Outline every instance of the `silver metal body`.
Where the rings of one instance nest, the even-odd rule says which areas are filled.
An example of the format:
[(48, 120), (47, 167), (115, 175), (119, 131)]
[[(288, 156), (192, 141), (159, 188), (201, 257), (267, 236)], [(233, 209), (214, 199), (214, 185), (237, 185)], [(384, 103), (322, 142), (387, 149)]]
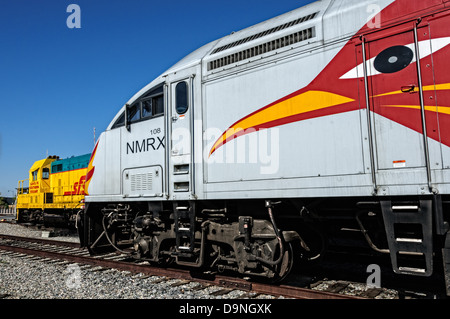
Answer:
[[(122, 202), (137, 201), (293, 198), (387, 196), (429, 194), (433, 191), (442, 194), (450, 194), (450, 150), (447, 146), (386, 118), (374, 115), (364, 103), (369, 103), (369, 92), (360, 91), (362, 104), (357, 110), (295, 122), (243, 135), (228, 142), (210, 154), (215, 142), (233, 123), (274, 102), (310, 84), (333, 59), (357, 31), (370, 20), (369, 5), (374, 4), (382, 10), (394, 1), (323, 0), (293, 11), (210, 43), (189, 55), (137, 93), (126, 105), (132, 105), (153, 88), (163, 85), (165, 114), (125, 126), (113, 127), (127, 107), (121, 109), (108, 128), (100, 137), (92, 166), (96, 168), (87, 190), (86, 202)], [(233, 55), (294, 33), (307, 32), (304, 40), (240, 60)], [(189, 109), (182, 116), (176, 112), (176, 87), (181, 81), (187, 84)], [(248, 37), (305, 17), (305, 21), (251, 40)], [(364, 63), (364, 73), (358, 75), (363, 79), (371, 76), (373, 70)], [(397, 160), (404, 160), (401, 167), (392, 164)], [(420, 48), (416, 39), (416, 52)]]

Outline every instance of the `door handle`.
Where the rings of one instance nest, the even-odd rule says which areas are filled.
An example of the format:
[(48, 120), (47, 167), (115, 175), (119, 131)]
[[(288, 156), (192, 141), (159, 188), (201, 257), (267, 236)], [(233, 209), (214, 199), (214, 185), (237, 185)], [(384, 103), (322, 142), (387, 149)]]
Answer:
[(404, 93), (416, 93), (415, 89), (416, 87), (416, 85), (412, 84), (413, 85), (406, 86), (402, 86), (401, 88), (401, 92)]

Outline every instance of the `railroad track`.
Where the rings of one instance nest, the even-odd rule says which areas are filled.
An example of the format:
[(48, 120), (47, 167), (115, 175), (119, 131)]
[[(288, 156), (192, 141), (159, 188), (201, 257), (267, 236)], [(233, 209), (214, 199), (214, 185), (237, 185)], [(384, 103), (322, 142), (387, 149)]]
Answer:
[(160, 276), (161, 280), (178, 279), (173, 285), (182, 285), (193, 281), (199, 283), (195, 289), (203, 289), (210, 286), (217, 286), (221, 289), (216, 289), (210, 296), (216, 296), (228, 294), (234, 290), (239, 290), (247, 292), (246, 297), (250, 297), (260, 295), (298, 299), (352, 299), (371, 298), (370, 292), (362, 296), (351, 296), (337, 293), (340, 289), (336, 286), (344, 287), (344, 283), (340, 283), (331, 287), (331, 291), (323, 291), (292, 286), (284, 285), (272, 285), (255, 282), (250, 282), (243, 279), (232, 278), (215, 274), (195, 273), (191, 271), (182, 269), (163, 268), (153, 267), (147, 264), (133, 262), (126, 254), (111, 253), (94, 257), (90, 256), (86, 249), (79, 248), (79, 244), (75, 243), (36, 238), (29, 238), (5, 235), (0, 235), (0, 251), (36, 256), (42, 258), (53, 261), (61, 260), (82, 265), (88, 265), (99, 270), (110, 269), (115, 269), (129, 272), (132, 274), (141, 274), (147, 276)]

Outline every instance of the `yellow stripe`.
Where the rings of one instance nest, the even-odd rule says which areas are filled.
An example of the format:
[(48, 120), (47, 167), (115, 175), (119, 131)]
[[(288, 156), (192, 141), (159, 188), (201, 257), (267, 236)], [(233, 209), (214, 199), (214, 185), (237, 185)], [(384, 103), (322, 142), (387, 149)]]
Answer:
[[(425, 106), (425, 110), (428, 111), (446, 114), (450, 114), (450, 107), (440, 106)], [(387, 107), (404, 108), (408, 108), (420, 110), (420, 106), (416, 105), (383, 105), (383, 107)]]
[(238, 130), (245, 129), (288, 117), (329, 107), (354, 101), (353, 99), (347, 98), (339, 95), (326, 92), (316, 91), (308, 91), (308, 92), (298, 95), (263, 110), (241, 121), (234, 126)]
[(229, 138), (243, 130), (288, 117), (322, 109), (354, 101), (353, 99), (336, 94), (320, 91), (308, 91), (276, 104), (260, 111), (251, 116), (240, 121), (233, 126), (229, 128), (215, 144), (210, 153), (211, 154), (222, 144)]
[[(423, 91), (430, 91), (437, 90), (435, 91), (442, 90), (450, 90), (450, 83), (446, 83), (448, 84), (441, 84), (435, 85), (423, 86)], [(399, 91), (395, 91), (377, 95), (371, 97), (377, 97), (393, 95), (398, 94), (404, 94), (401, 90)], [(418, 88), (417, 86), (414, 90), (414, 92), (419, 92)]]

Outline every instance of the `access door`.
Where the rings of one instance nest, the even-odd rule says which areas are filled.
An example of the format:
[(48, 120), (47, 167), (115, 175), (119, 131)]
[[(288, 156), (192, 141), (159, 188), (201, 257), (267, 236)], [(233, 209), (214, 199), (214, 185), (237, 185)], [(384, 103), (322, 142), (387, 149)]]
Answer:
[(372, 110), (374, 115), (374, 128), (377, 164), (379, 169), (426, 167), (425, 154), (420, 101), (418, 71), (415, 65), (415, 44), (413, 32), (411, 31), (366, 43), (368, 55), (372, 57), (369, 70), (369, 84)]
[(167, 125), (169, 128), (169, 146), (167, 150), (168, 163), (169, 167), (168, 185), (171, 198), (176, 200), (191, 199), (195, 197), (195, 186), (194, 177), (195, 172), (193, 143), (194, 139), (193, 133), (194, 129), (194, 104), (195, 100), (194, 91), (196, 77), (195, 74), (195, 69), (188, 69), (168, 76), (167, 89), (169, 92), (170, 113), (167, 119)]
[(428, 138), (429, 132), (437, 129), (436, 124), (435, 114), (426, 111), (428, 107), (424, 100), (424, 85), (432, 85), (432, 76), (426, 75), (426, 80), (431, 83), (423, 83), (424, 73), (421, 63), (422, 58), (430, 55), (430, 41), (427, 35), (427, 28), (419, 29), (412, 24), (408, 27), (402, 26), (400, 31), (389, 30), (390, 34), (382, 36), (375, 34), (365, 37), (360, 47), (358, 48), (360, 63), (366, 62), (366, 67), (364, 73), (364, 80), (366, 84), (366, 99), (370, 109), (370, 126), (372, 133), (374, 164), (379, 173), (385, 170), (396, 170), (416, 168), (422, 169), (428, 173), (419, 176), (426, 176), (418, 183), (430, 183), (430, 158), (440, 158), (440, 145), (430, 145)]
[(444, 14), (430, 21), (429, 33), (432, 35), (431, 42), (431, 48), (432, 52), (426, 63), (432, 65), (433, 76), (435, 83), (435, 92), (427, 92), (429, 96), (425, 95), (425, 100), (434, 101), (433, 106), (435, 112), (438, 119), (439, 127), (439, 136), (434, 137), (442, 142), (442, 167), (445, 169), (450, 169), (450, 104), (450, 59), (448, 58), (450, 49), (450, 30), (448, 26), (450, 22), (450, 15)]

